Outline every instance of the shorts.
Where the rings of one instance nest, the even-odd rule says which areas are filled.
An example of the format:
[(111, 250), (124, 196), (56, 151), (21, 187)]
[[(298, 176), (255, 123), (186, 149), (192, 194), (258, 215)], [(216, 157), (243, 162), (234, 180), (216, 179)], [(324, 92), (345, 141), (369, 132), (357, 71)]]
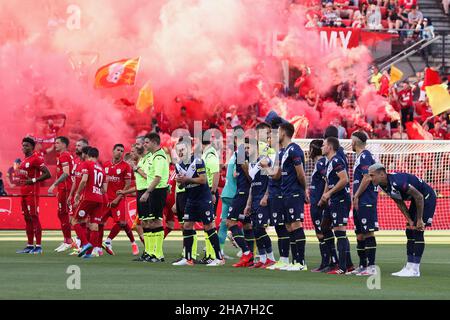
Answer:
[(250, 217), (245, 215), (244, 211), (246, 207), (249, 194), (245, 193), (238, 193), (233, 199), (233, 200), (230, 207), (229, 206), (229, 210), (227, 218), (229, 220), (236, 221), (240, 221), (244, 223), (251, 223), (251, 221)]
[(330, 219), (332, 227), (336, 227), (347, 226), (348, 222), (349, 213), (351, 204), (349, 199), (342, 199), (335, 202), (331, 202), (328, 208), (324, 212), (324, 218)]
[(178, 220), (179, 223), (183, 223), (183, 218), (185, 213), (186, 203), (186, 192), (181, 192), (176, 194), (176, 213)]
[(365, 234), (370, 232), (374, 232), (379, 230), (377, 215), (377, 209), (376, 205), (360, 205), (358, 210), (353, 210), (353, 217), (355, 228), (355, 234)]
[(310, 214), (313, 225), (315, 229), (316, 234), (321, 233), (322, 233), (321, 223), (324, 216), (324, 208), (320, 207), (316, 204), (311, 204), (310, 207)]
[(268, 206), (258, 206), (254, 210), (252, 206), (252, 211), (250, 217), (252, 222), (253, 228), (265, 228), (269, 225), (270, 215), (270, 207)]
[(184, 222), (202, 222), (205, 226), (214, 222), (214, 216), (213, 212), (214, 208), (211, 200), (207, 203), (197, 203), (187, 202), (185, 208), (184, 214), (182, 218)]
[(103, 203), (90, 201), (86, 200), (82, 200), (79, 205), (76, 211), (76, 217), (79, 219), (85, 219), (89, 216), (91, 224), (92, 223), (101, 223), (102, 221), (103, 216), (104, 212), (104, 207)]
[(269, 198), (268, 202), (270, 218), (270, 225), (273, 226), (280, 225), (284, 225), (284, 209), (283, 200), (282, 196), (278, 196), (277, 198)]
[(140, 202), (140, 199), (142, 195), (147, 191), (145, 190), (137, 190), (136, 195), (136, 202), (137, 214), (140, 220), (141, 220), (149, 216), (150, 212), (150, 201), (151, 197), (144, 203)]
[(165, 206), (168, 189), (166, 188), (162, 188), (158, 189), (154, 189), (151, 193), (149, 197), (149, 208), (150, 210), (148, 216), (145, 217), (141, 220), (163, 220), (163, 211)]
[(25, 217), (38, 216), (39, 214), (39, 196), (35, 195), (29, 195), (27, 196), (22, 196), (21, 201), (22, 212)]
[[(434, 190), (430, 190), (430, 192), (424, 196), (424, 204), (423, 215), (422, 219), (426, 227), (427, 226), (428, 227), (432, 225), (432, 221), (435, 213), (436, 203), (436, 194)], [(411, 201), (411, 203), (408, 211), (412, 220), (414, 221), (414, 225), (418, 224), (417, 223), (417, 217), (416, 219), (417, 212), (417, 208), (415, 202), (416, 201)]]
[(112, 217), (115, 223), (119, 223), (121, 221), (126, 221), (126, 202), (123, 198), (115, 208), (106, 207), (103, 215), (102, 222), (104, 223), (106, 222), (108, 218)]
[(67, 191), (63, 189), (62, 190), (58, 190), (57, 196), (58, 206), (58, 215), (61, 216), (68, 215), (71, 210), (69, 210), (68, 195), (69, 195)]
[(283, 197), (283, 207), (284, 219), (285, 223), (304, 222), (304, 206), (305, 200), (304, 196), (300, 195), (301, 194), (297, 194), (292, 196), (287, 197)]

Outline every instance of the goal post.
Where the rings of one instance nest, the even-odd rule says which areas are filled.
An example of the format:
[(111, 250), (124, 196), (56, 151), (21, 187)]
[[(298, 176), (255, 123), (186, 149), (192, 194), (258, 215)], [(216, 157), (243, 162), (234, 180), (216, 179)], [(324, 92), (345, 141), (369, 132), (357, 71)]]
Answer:
[[(384, 164), (388, 172), (404, 172), (414, 174), (432, 186), (437, 193), (437, 205), (431, 230), (450, 230), (450, 141), (422, 140), (368, 140), (367, 149), (372, 152), (376, 160)], [(393, 200), (380, 190), (378, 198), (378, 218), (380, 230), (404, 230), (406, 223), (405, 219)], [(310, 182), (310, 178), (314, 168), (314, 163), (308, 158), (309, 145), (312, 139), (299, 139), (294, 141), (299, 144), (305, 153), (307, 181)], [(349, 175), (351, 187), (353, 180), (353, 167), (355, 160), (355, 154), (351, 148), (351, 139), (340, 140), (341, 145), (345, 150), (349, 164)], [(305, 229), (313, 229), (309, 211), (309, 205), (305, 205)], [(354, 228), (351, 209), (348, 228)]]

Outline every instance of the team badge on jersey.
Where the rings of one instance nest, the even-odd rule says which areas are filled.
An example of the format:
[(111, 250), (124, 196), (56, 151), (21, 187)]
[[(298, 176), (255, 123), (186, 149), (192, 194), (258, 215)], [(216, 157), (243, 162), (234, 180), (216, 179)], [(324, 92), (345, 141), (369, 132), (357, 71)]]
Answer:
[(28, 161), (25, 165), (26, 168), (29, 168), (30, 167), (30, 163)]
[(210, 216), (211, 212), (210, 214), (210, 211), (207, 211), (205, 212), (206, 216)]
[(105, 173), (108, 174), (109, 172), (109, 168), (105, 168)]
[(291, 213), (291, 215), (294, 211), (294, 209), (293, 208), (289, 208), (289, 213)]
[(361, 220), (362, 224), (366, 224), (367, 223), (367, 219), (364, 218)]
[(263, 216), (263, 214), (258, 214), (258, 218), (261, 219)]
[(121, 173), (121, 169), (117, 169), (116, 173), (119, 175)]

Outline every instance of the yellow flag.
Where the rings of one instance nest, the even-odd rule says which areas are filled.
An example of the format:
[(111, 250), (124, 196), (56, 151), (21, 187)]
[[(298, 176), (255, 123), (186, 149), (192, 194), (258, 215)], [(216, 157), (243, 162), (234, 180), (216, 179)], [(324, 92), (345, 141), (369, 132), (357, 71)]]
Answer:
[(394, 66), (394, 65), (391, 66), (390, 79), (390, 85), (392, 85), (403, 78), (403, 74), (404, 75), (402, 71)]
[(143, 112), (148, 108), (152, 108), (154, 103), (153, 91), (149, 81), (140, 89), (138, 99), (136, 103), (136, 109), (141, 112)]
[(429, 103), (432, 109), (433, 115), (438, 115), (450, 109), (450, 95), (446, 89), (442, 85), (438, 84), (439, 85), (427, 86), (426, 89), (426, 93), (429, 99)]

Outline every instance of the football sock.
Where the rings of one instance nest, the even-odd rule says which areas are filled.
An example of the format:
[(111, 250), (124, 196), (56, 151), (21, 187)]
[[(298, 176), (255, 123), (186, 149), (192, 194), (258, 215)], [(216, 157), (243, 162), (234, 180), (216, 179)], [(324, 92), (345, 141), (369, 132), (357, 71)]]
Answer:
[(99, 234), (98, 236), (100, 240), (101, 243), (103, 241), (104, 233), (104, 224), (100, 224), (98, 226), (98, 230)]
[(421, 260), (425, 247), (424, 235), (424, 231), (422, 231), (414, 230), (414, 237), (415, 241), (414, 246), (414, 263), (419, 264), (420, 264)]
[(151, 246), (152, 242), (152, 237), (151, 237), (153, 233), (151, 229), (147, 228), (143, 228), (144, 235), (144, 239), (145, 251), (148, 255), (152, 255), (153, 254), (153, 250)]
[(244, 230), (244, 237), (247, 244), (247, 246), (252, 253), (254, 253), (255, 245), (255, 238), (254, 234), (253, 229)]
[(415, 261), (414, 252), (414, 246), (415, 248), (414, 242), (415, 244), (414, 230), (410, 229), (406, 229), (407, 242), (406, 246), (407, 250), (407, 262), (412, 263), (416, 262)]
[(330, 263), (331, 265), (335, 265), (338, 263), (338, 259), (336, 250), (335, 241), (335, 237), (333, 232), (331, 229), (324, 232), (324, 240), (326, 244), (327, 254), (330, 259)]
[(232, 234), (234, 239), (237, 244), (244, 254), (245, 253), (249, 251), (250, 251), (245, 240), (244, 239), (244, 235), (242, 234), (242, 230), (236, 225), (233, 226), (228, 229), (232, 232)]
[(185, 259), (190, 260), (192, 259), (192, 250), (193, 240), (196, 233), (196, 231), (194, 230), (183, 230), (183, 239), (184, 251), (184, 255)]
[(222, 219), (221, 224), (220, 222), (219, 233), (218, 233), (220, 245), (222, 249), (224, 248), (227, 236), (227, 230), (226, 223), (226, 219)]
[(323, 267), (327, 266), (329, 263), (329, 258), (327, 253), (325, 240), (323, 238), (319, 238), (319, 248), (321, 256), (321, 262), (320, 266)]
[(368, 265), (371, 266), (375, 265), (376, 247), (377, 246), (376, 239), (376, 238), (372, 236), (367, 238), (366, 237), (365, 243), (366, 241), (366, 252), (368, 261)]
[(109, 234), (108, 237), (109, 239), (113, 240), (118, 234), (122, 228), (121, 228), (120, 224), (116, 223), (115, 223), (111, 229)]
[(206, 257), (210, 257), (211, 259), (215, 259), (215, 252), (211, 244), (209, 239), (208, 234), (205, 230), (204, 233), (205, 233), (204, 235), (206, 251)]
[(278, 245), (279, 253), (280, 257), (288, 258), (289, 256), (289, 250), (290, 242), (289, 233), (287, 230), (285, 225), (276, 225), (275, 228), (278, 238)]
[(289, 231), (290, 241), (290, 245), (292, 256), (292, 264), (299, 263), (298, 251), (294, 231), (290, 232)]
[(347, 249), (348, 241), (346, 234), (346, 231), (341, 231), (337, 230), (333, 233), (335, 233), (337, 240), (337, 247), (339, 255), (338, 254), (339, 267), (341, 270), (346, 271), (347, 267), (347, 255), (348, 247)]
[(61, 229), (64, 237), (64, 242), (69, 244), (72, 242), (71, 235), (71, 227), (69, 219), (69, 215), (66, 213), (58, 213), (58, 216), (60, 220), (61, 225)]
[(132, 229), (130, 227), (128, 224), (125, 224), (122, 228), (125, 232), (129, 239), (132, 244), (133, 242), (134, 244), (135, 240)]
[(33, 246), (34, 242), (34, 232), (33, 223), (30, 217), (25, 219), (26, 225), (26, 232), (28, 244), (29, 246)]
[(84, 227), (80, 224), (76, 224), (73, 226), (76, 233), (81, 242), (82, 247), (83, 246), (87, 244), (89, 242), (88, 239), (86, 232), (86, 229), (84, 225)]
[(303, 265), (305, 265), (305, 253), (306, 237), (303, 228), (299, 228), (295, 230), (294, 229), (294, 234), (298, 252), (298, 262)]
[(363, 268), (367, 267), (367, 263), (366, 246), (366, 240), (357, 240), (357, 253), (359, 257), (359, 266), (363, 267)]
[(205, 231), (207, 232), (210, 243), (213, 249), (215, 254), (215, 258), (213, 259), (222, 259), (222, 255), (221, 253), (219, 240), (218, 235), (216, 231), (216, 228), (212, 228), (212, 229)]
[(39, 216), (35, 215), (32, 217), (33, 230), (36, 241), (36, 245), (39, 246), (41, 245), (42, 237), (42, 229), (41, 224), (39, 218)]
[(193, 239), (192, 254), (192, 256), (195, 260), (197, 257), (197, 252), (198, 242), (198, 238), (197, 233), (195, 233)]
[[(254, 230), (254, 234), (258, 251), (261, 259), (261, 256), (266, 254), (266, 250), (264, 244), (263, 236), (264, 238), (261, 228), (258, 228)], [(264, 261), (260, 261), (264, 263), (266, 262)]]
[(273, 253), (272, 242), (270, 237), (267, 233), (265, 228), (262, 228), (262, 232), (261, 232), (265, 250), (267, 254), (267, 255), (272, 254), (271, 256), (273, 256)]
[(164, 230), (163, 226), (153, 229), (154, 242), (155, 248), (155, 256), (159, 259), (163, 257), (164, 257), (163, 250)]

